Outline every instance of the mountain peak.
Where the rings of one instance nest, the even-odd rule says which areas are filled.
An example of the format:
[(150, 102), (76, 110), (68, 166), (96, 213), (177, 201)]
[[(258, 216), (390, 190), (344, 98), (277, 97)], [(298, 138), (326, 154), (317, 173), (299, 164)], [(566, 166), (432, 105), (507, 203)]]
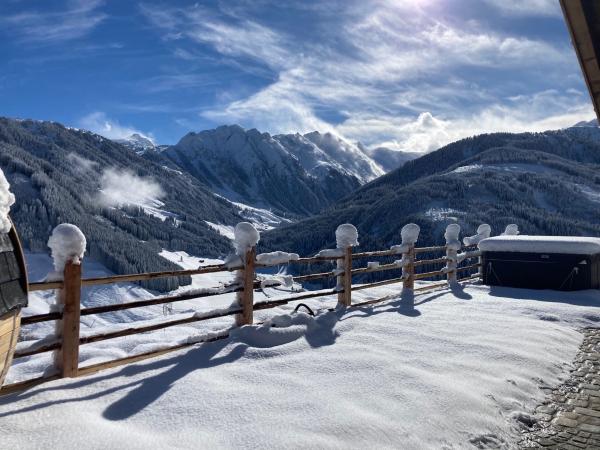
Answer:
[(136, 153), (141, 154), (148, 150), (154, 150), (156, 146), (153, 141), (149, 138), (138, 133), (132, 133), (131, 135), (125, 138), (119, 139), (115, 139), (115, 143), (116, 142), (123, 145), (128, 147), (136, 152)]
[(599, 123), (597, 119), (593, 119), (589, 121), (581, 121), (573, 125), (572, 127), (599, 127)]

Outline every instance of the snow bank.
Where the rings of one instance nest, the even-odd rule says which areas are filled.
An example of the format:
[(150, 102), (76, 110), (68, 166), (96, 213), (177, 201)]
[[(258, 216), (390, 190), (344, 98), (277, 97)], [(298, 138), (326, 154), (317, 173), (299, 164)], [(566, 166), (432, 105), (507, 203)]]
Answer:
[(291, 261), (295, 261), (299, 259), (299, 255), (295, 253), (289, 253), (281, 251), (274, 251), (276, 252), (264, 253), (260, 254), (256, 256), (256, 261), (258, 264), (271, 266), (272, 265), (287, 264)]
[(253, 247), (256, 246), (260, 239), (259, 233), (256, 229), (251, 223), (247, 222), (240, 222), (235, 226), (234, 233), (234, 245), (237, 256), (243, 256), (249, 250)]
[(556, 253), (586, 255), (600, 253), (600, 238), (586, 237), (536, 236), (521, 235), (517, 236), (513, 235), (505, 235), (488, 238), (479, 243), (479, 249), (482, 251), (499, 251), (529, 253)]
[(0, 233), (8, 233), (11, 228), (11, 223), (8, 216), (9, 216), (10, 208), (15, 202), (15, 197), (10, 191), (10, 186), (7, 180), (4, 175), (3, 171), (0, 168)]
[(459, 239), (460, 229), (461, 231), (460, 225), (456, 224), (457, 223), (452, 223), (447, 226), (444, 236), (446, 240), (446, 246), (451, 250), (456, 250), (456, 251), (460, 250), (462, 246)]
[(473, 236), (463, 238), (463, 241), (466, 246), (476, 245), (482, 240), (490, 237), (491, 232), (491, 228), (489, 224), (481, 224), (477, 229), (477, 234)]
[(393, 251), (398, 254), (407, 252), (410, 246), (414, 246), (417, 242), (420, 231), (420, 227), (416, 224), (410, 223), (403, 226), (401, 230), (401, 234), (402, 242), (400, 245), (394, 245), (389, 249)]
[(519, 235), (520, 231), (519, 233), (518, 225), (516, 224), (511, 224), (507, 225), (505, 230), (502, 234), (502, 235), (509, 236), (514, 236)]
[(338, 249), (344, 249), (349, 247), (358, 246), (358, 232), (355, 226), (351, 224), (343, 224), (338, 226), (335, 233), (336, 235), (336, 243)]
[[(11, 395), (0, 400), (0, 431), (3, 449), (37, 448), (43, 443), (63, 449), (93, 448), (197, 448), (200, 441), (205, 448), (391, 448), (420, 449), (515, 448), (522, 436), (517, 415), (532, 412), (546, 394), (539, 386), (553, 387), (564, 377), (582, 339), (578, 328), (595, 325), (600, 291), (558, 292), (468, 285), (458, 296), (449, 289), (415, 296), (417, 305), (407, 312), (397, 300), (355, 310), (326, 311), (313, 316), (291, 313), (295, 305), (269, 311), (263, 325), (236, 328), (233, 337), (81, 378), (56, 380), (20, 395)], [(353, 292), (357, 302), (398, 293), (398, 286)], [(182, 340), (189, 328), (172, 327)], [(198, 333), (199, 340), (205, 340), (206, 333)], [(115, 345), (115, 340), (107, 340), (105, 345)], [(160, 330), (161, 337), (170, 330)]]
[(78, 227), (71, 224), (64, 223), (55, 227), (48, 241), (48, 246), (51, 250), (54, 266), (57, 275), (63, 273), (65, 265), (69, 260), (78, 265), (86, 249), (86, 239), (84, 235)]

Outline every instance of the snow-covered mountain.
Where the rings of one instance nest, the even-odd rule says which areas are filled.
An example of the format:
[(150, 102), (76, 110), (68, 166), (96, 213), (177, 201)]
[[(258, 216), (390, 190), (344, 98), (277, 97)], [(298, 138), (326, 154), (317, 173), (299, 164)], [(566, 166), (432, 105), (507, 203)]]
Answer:
[(311, 142), (325, 154), (327, 161), (340, 167), (357, 177), (363, 184), (384, 174), (386, 172), (356, 145), (342, 139), (330, 133), (326, 133), (322, 134), (316, 131), (304, 135), (305, 139)]
[[(383, 174), (383, 170), (358, 148), (331, 136), (314, 133), (305, 136), (297, 135), (286, 135), (272, 136), (268, 133), (262, 133), (255, 129), (245, 130), (240, 126), (232, 125), (185, 135), (177, 144), (166, 149), (161, 154), (207, 185), (216, 192), (230, 200), (261, 208), (271, 208), (276, 211), (300, 216), (315, 213), (351, 192), (365, 182)], [(322, 142), (323, 148), (314, 142)]]
[(596, 126), (576, 126), (570, 128), (540, 133), (498, 133), (481, 135), (461, 140), (406, 163), (401, 167), (363, 186), (316, 216), (265, 233), (261, 241), (266, 248), (309, 254), (329, 245), (335, 245), (335, 237), (331, 230), (341, 223), (351, 222), (359, 229), (361, 248), (365, 250), (385, 247), (399, 242), (401, 226), (411, 221), (422, 227), (418, 243), (425, 246), (443, 243), (443, 230), (448, 223), (458, 222), (466, 234), (473, 234), (480, 223), (489, 223), (495, 233), (501, 232), (508, 223), (516, 223), (524, 234), (600, 236), (600, 177), (597, 172), (600, 162), (600, 128)]
[(129, 136), (125, 138), (121, 139), (115, 139), (115, 142), (126, 146), (134, 151), (139, 154), (143, 153), (149, 150), (155, 150), (156, 146), (152, 140), (148, 138), (137, 133), (134, 133)]
[[(17, 201), (11, 209), (11, 215), (26, 249), (35, 252), (45, 251), (50, 231), (59, 223), (68, 222), (77, 225), (88, 238), (88, 255), (117, 273), (169, 270), (174, 265), (156, 255), (163, 249), (188, 252), (206, 257), (227, 255), (231, 248), (229, 240), (207, 223), (233, 225), (242, 219), (242, 209), (216, 196), (194, 177), (174, 170), (165, 165), (159, 154), (150, 151), (155, 157), (141, 156), (121, 145), (90, 132), (66, 128), (58, 123), (35, 121), (18, 121), (0, 117), (0, 167), (8, 179)], [(170, 289), (186, 281), (169, 278), (166, 283), (152, 281), (146, 285), (159, 289)]]

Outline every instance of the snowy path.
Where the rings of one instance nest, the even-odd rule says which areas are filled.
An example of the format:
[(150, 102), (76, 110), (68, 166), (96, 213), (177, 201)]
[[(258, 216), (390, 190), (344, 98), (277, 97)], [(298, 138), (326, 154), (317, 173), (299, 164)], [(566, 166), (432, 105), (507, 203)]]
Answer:
[[(518, 437), (520, 419), (531, 412), (545, 395), (539, 387), (559, 385), (583, 338), (577, 329), (595, 324), (600, 318), (600, 292), (563, 293), (474, 286), (458, 292), (441, 291), (417, 296), (415, 310), (407, 310), (395, 301), (367, 308), (321, 313), (315, 318), (302, 314), (281, 316), (273, 321), (279, 326), (245, 327), (234, 333), (231, 338), (76, 380), (61, 380), (43, 385), (24, 393), (0, 399), (0, 432), (3, 448), (257, 448), (449, 448), (490, 447), (513, 448)], [(371, 296), (389, 295), (393, 289), (370, 291)], [(363, 292), (354, 301), (369, 298)]]

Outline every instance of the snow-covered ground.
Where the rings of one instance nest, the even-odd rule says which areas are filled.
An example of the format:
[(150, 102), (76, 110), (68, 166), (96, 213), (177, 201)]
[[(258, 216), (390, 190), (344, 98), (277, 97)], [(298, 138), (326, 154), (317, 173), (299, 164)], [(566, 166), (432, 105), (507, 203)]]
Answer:
[[(170, 346), (231, 327), (233, 323), (233, 316), (169, 328), (154, 332), (114, 339), (82, 346), (80, 350), (80, 364), (85, 365), (144, 352), (161, 347)], [(236, 301), (235, 292), (221, 295), (169, 304), (138, 308), (97, 315), (81, 316), (81, 336), (99, 334), (107, 331), (188, 317), (194, 314), (228, 308)], [(194, 290), (213, 288), (219, 289), (234, 281), (233, 271), (192, 276), (192, 285), (182, 287), (167, 294), (160, 294), (143, 288), (133, 283), (124, 283), (86, 287), (82, 290), (82, 307), (91, 307), (154, 298), (160, 295), (178, 295)], [(31, 357), (15, 360), (7, 376), (6, 383), (39, 376), (52, 364), (52, 354), (45, 353)], [(55, 322), (43, 322), (22, 327), (18, 348), (26, 348), (54, 334)], [(26, 257), (30, 281), (42, 281), (53, 269), (53, 263), (49, 255), (41, 253), (27, 253)], [(171, 252), (164, 249), (159, 255), (177, 264), (183, 269), (195, 269), (201, 266), (219, 264), (223, 260), (195, 257), (183, 252)], [(55, 302), (55, 291), (38, 291), (30, 294), (29, 306), (22, 311), (23, 316), (48, 313)], [(106, 267), (90, 258), (83, 258), (83, 278), (90, 278), (114, 275)], [(271, 287), (255, 293), (255, 299), (259, 301), (284, 293), (285, 287)]]
[[(565, 292), (535, 291), (470, 285), (463, 290), (442, 290), (416, 296), (414, 309), (395, 299), (369, 307), (330, 311), (323, 307), (335, 306), (335, 298), (305, 302), (320, 310), (315, 318), (302, 313), (292, 314), (293, 305), (258, 313), (258, 320), (266, 323), (234, 330), (230, 338), (75, 380), (61, 380), (36, 387), (28, 392), (0, 398), (0, 433), (3, 447), (8, 448), (240, 448), (402, 448), (407, 449), (514, 448), (521, 422), (545, 395), (539, 387), (556, 385), (564, 376), (582, 338), (578, 328), (600, 322), (600, 291)], [(354, 292), (353, 302), (399, 293), (397, 286)]]

